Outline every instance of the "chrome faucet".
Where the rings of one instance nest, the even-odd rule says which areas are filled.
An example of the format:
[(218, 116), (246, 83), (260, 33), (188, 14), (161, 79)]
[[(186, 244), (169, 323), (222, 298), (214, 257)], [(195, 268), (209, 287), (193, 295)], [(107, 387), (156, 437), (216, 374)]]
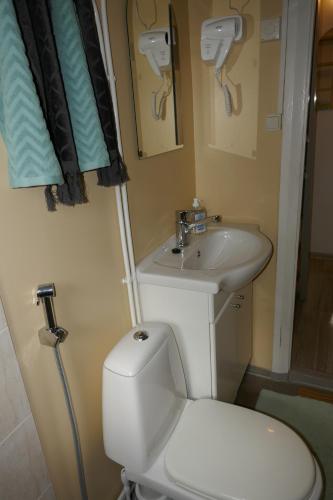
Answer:
[(203, 224), (216, 223), (221, 221), (221, 215), (216, 215), (210, 216), (195, 222), (193, 222), (194, 212), (191, 210), (176, 210), (176, 244), (178, 248), (183, 248), (189, 244), (189, 237), (193, 229)]

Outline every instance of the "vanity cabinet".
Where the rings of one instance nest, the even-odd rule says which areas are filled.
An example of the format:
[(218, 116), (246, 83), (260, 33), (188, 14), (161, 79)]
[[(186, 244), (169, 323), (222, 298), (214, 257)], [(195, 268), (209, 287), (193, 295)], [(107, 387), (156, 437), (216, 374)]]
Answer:
[(228, 402), (234, 402), (240, 384), (252, 354), (252, 283), (237, 292), (228, 293), (221, 290), (218, 294), (210, 294), (196, 291), (149, 284), (139, 283), (140, 297), (143, 321), (160, 321), (168, 323), (172, 328), (176, 337), (184, 369), (188, 393), (188, 397), (193, 399), (206, 398), (212, 398)]

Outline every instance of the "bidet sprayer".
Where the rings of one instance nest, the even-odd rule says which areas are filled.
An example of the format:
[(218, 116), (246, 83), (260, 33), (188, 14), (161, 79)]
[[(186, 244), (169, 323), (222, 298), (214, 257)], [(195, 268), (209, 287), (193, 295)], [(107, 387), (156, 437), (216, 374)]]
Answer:
[(64, 341), (68, 334), (68, 332), (63, 328), (57, 325), (53, 299), (56, 295), (56, 291), (54, 283), (50, 283), (46, 284), (38, 285), (36, 294), (37, 298), (37, 305), (42, 304), (43, 306), (46, 326), (39, 331), (40, 342), (45, 345), (55, 347), (55, 345), (59, 343)]

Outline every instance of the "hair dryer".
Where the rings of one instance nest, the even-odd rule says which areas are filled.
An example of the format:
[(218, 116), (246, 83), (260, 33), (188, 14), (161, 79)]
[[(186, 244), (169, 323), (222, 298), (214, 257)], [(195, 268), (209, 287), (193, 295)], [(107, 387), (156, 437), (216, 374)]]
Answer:
[(213, 63), (215, 66), (215, 71), (216, 77), (224, 93), (227, 116), (230, 116), (232, 112), (231, 94), (226, 84), (219, 80), (219, 73), (226, 60), (232, 45), (233, 41), (240, 41), (243, 35), (243, 18), (239, 15), (215, 18), (209, 18), (202, 23), (201, 34), (201, 56), (204, 61)]

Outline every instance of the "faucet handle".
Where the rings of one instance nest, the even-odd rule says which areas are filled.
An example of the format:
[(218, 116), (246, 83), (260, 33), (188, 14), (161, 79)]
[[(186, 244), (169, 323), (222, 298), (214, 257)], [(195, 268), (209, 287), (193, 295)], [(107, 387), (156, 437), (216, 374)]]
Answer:
[(193, 211), (188, 209), (189, 210), (176, 210), (176, 222), (182, 222), (187, 223), (191, 222), (190, 219), (192, 215), (193, 217)]
[(208, 217), (207, 218), (208, 222), (218, 223), (222, 221), (222, 219), (221, 215), (213, 215)]

